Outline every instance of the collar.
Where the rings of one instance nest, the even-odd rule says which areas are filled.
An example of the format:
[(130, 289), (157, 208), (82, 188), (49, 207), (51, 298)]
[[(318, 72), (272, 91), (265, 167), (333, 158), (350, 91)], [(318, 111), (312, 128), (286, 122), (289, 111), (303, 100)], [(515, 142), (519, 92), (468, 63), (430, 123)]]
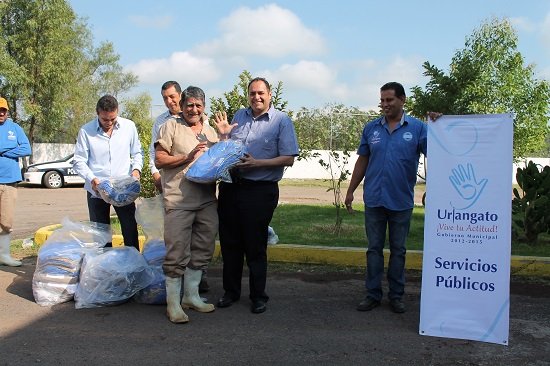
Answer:
[(253, 112), (251, 107), (249, 107), (246, 109), (246, 113), (254, 120), (258, 120), (262, 118), (263, 116), (267, 115), (267, 119), (269, 120), (272, 119), (274, 112), (275, 114), (275, 109), (273, 105), (273, 103), (271, 103), (269, 109), (264, 113), (257, 117), (255, 117), (253, 116)]
[[(104, 132), (100, 124), (98, 117), (96, 117), (97, 127), (96, 125), (96, 130), (99, 132)], [(120, 125), (119, 120), (120, 117), (117, 116), (117, 119), (113, 127), (113, 129), (119, 129)]]
[[(402, 126), (404, 125), (406, 121), (405, 119), (406, 115), (405, 111), (403, 111), (401, 118), (399, 122), (399, 125)], [(387, 122), (385, 116), (383, 116), (381, 121), (381, 125), (383, 125), (387, 124)]]

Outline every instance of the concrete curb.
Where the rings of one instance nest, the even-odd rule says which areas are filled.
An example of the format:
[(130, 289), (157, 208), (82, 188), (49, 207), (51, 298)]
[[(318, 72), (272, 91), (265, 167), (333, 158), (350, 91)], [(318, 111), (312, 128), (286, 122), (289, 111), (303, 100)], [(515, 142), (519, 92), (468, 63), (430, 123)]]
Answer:
[[(283, 244), (268, 245), (268, 256), (270, 261), (279, 262), (314, 264), (323, 264), (364, 267), (366, 263), (366, 248), (332, 247), (301, 245)], [(511, 256), (511, 274), (514, 275), (550, 277), (550, 257)], [(406, 269), (422, 270), (422, 251), (408, 250), (407, 252)], [(62, 227), (58, 224), (40, 228), (35, 232), (34, 241), (37, 245), (42, 245), (56, 228)], [(121, 235), (113, 235), (113, 246), (121, 246), (123, 242)], [(221, 255), (219, 243), (216, 243), (214, 258), (219, 258)], [(139, 236), (140, 248), (142, 251), (145, 240), (145, 236)], [(385, 262), (389, 261), (389, 250), (385, 249)]]

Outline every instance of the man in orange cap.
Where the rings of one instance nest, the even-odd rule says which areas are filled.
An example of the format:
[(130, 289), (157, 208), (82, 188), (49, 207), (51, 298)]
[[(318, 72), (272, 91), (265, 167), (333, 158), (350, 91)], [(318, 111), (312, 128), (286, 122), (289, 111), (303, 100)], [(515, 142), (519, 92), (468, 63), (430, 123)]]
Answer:
[(13, 259), (10, 254), (10, 232), (11, 234), (15, 208), (15, 203), (17, 195), (16, 183), (22, 180), (21, 171), (19, 165), (19, 158), (30, 155), (31, 151), (29, 141), (22, 128), (8, 117), (9, 108), (6, 99), (0, 97), (0, 263), (9, 266), (20, 266), (21, 262)]

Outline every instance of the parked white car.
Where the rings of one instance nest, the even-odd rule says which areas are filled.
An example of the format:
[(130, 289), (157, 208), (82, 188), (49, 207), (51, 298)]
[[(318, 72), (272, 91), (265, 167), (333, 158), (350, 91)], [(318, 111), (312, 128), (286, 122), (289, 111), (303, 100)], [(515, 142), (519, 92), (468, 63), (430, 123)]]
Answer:
[(29, 166), (24, 174), (24, 182), (30, 184), (42, 185), (43, 187), (54, 189), (63, 187), (64, 185), (75, 184), (84, 184), (84, 179), (77, 175), (76, 171), (72, 167), (73, 154), (59, 160), (35, 164)]

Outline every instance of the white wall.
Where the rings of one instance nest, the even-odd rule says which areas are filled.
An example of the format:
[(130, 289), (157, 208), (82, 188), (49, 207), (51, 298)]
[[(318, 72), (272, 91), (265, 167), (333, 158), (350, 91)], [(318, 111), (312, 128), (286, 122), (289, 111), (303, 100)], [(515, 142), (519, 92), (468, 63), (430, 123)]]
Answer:
[[(323, 159), (325, 161), (329, 161), (329, 156), (328, 151), (314, 150), (314, 151), (322, 155), (317, 158), (311, 158), (307, 160), (296, 160), (293, 166), (286, 169), (283, 177), (290, 179), (331, 179), (330, 173), (326, 170), (318, 163), (319, 159)], [(517, 183), (516, 178), (516, 172), (518, 167), (524, 168), (527, 162), (531, 160), (542, 166), (550, 165), (550, 158), (527, 158), (513, 165), (512, 178), (513, 185)], [(346, 166), (350, 173), (352, 172), (358, 155), (353, 151)], [(419, 163), (419, 173), (424, 176), (423, 160), (422, 156)], [(339, 171), (333, 175), (336, 177), (339, 175)], [(423, 180), (419, 178), (418, 181), (420, 182)]]

